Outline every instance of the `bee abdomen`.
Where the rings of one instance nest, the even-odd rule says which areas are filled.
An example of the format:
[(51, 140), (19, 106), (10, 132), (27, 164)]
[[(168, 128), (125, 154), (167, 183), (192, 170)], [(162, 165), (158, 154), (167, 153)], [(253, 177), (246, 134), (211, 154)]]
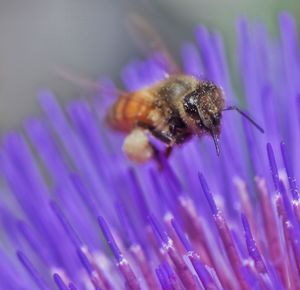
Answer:
[(153, 109), (153, 106), (151, 100), (152, 96), (147, 92), (138, 92), (119, 97), (119, 98), (114, 104), (111, 108), (108, 113), (107, 118), (108, 123), (113, 129), (126, 132), (131, 131), (135, 126), (138, 121), (149, 123), (149, 119), (148, 117)]

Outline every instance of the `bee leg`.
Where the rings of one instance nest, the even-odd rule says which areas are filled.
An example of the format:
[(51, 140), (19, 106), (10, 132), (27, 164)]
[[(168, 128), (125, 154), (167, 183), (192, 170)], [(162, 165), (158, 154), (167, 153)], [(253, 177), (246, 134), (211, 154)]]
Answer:
[(153, 155), (152, 156), (153, 160), (157, 163), (158, 167), (159, 170), (163, 170), (164, 166), (164, 163), (162, 159), (163, 157), (161, 156), (161, 152), (159, 150), (153, 143), (149, 141), (149, 145), (150, 145), (153, 151)]
[(170, 158), (169, 157), (171, 154), (173, 150), (173, 144), (171, 144), (167, 146), (165, 150), (164, 154), (166, 158)]
[(156, 154), (157, 149), (154, 149), (154, 146), (150, 144), (148, 137), (146, 134), (144, 129), (140, 128), (135, 128), (128, 134), (124, 141), (122, 149), (129, 159), (137, 163), (144, 163), (153, 158)]
[(168, 135), (155, 129), (155, 127), (151, 125), (139, 121), (136, 125), (139, 128), (143, 128), (141, 129), (147, 130), (155, 137), (164, 143), (167, 143), (167, 147), (163, 155), (165, 156), (162, 156), (161, 152), (156, 148), (154, 144), (152, 144), (149, 140), (149, 145), (152, 147), (153, 151), (153, 158), (157, 163), (160, 170), (163, 170), (164, 166), (164, 163), (162, 158), (166, 158), (166, 159), (170, 156), (174, 143), (175, 143), (173, 139)]
[(172, 144), (173, 140), (170, 136), (165, 133), (164, 133), (160, 131), (156, 130), (154, 126), (147, 124), (143, 122), (138, 121), (136, 124), (137, 127), (142, 128), (149, 131), (152, 135), (164, 143), (169, 144), (167, 145)]

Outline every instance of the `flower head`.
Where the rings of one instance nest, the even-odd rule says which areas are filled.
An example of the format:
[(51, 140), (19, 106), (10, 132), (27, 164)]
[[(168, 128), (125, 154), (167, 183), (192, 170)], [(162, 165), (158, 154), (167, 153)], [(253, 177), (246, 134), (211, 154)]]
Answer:
[[(111, 133), (101, 124), (105, 109), (115, 98), (107, 91), (95, 99), (95, 111), (86, 99), (76, 100), (62, 107), (49, 91), (41, 91), (39, 99), (43, 112), (42, 116), (29, 118), (24, 122), (22, 131), (9, 132), (4, 136), (0, 153), (0, 171), (3, 178), (1, 209), (2, 235), (0, 278), (2, 289), (55, 289), (94, 289), (296, 289), (299, 284), (300, 262), (299, 234), (300, 204), (296, 180), (300, 171), (298, 167), (300, 74), (299, 51), (294, 19), (285, 12), (279, 16), (280, 39), (270, 37), (263, 24), (251, 25), (243, 18), (238, 24), (238, 73), (244, 105), (250, 113), (265, 129), (265, 136), (259, 133), (237, 114), (224, 111), (220, 141), (221, 156), (217, 157), (211, 139), (194, 139), (177, 150), (165, 164), (163, 171), (158, 171), (155, 164), (150, 163), (143, 167), (135, 167), (127, 161), (120, 150), (122, 138)], [(195, 30), (196, 44), (186, 43), (182, 49), (182, 67), (187, 74), (213, 81), (224, 89), (227, 104), (236, 105), (239, 99), (232, 85), (226, 56), (221, 35), (200, 26)], [(165, 69), (155, 56), (145, 61), (134, 61), (123, 70), (122, 76), (126, 89), (135, 90), (165, 77)], [(114, 85), (108, 81), (107, 87)]]

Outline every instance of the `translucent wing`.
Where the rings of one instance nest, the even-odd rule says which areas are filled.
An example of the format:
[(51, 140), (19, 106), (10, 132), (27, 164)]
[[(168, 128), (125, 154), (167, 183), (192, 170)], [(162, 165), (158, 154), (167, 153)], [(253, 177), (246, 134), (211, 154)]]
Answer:
[(132, 14), (127, 18), (127, 23), (128, 29), (136, 43), (141, 48), (143, 52), (152, 57), (157, 57), (157, 63), (170, 74), (177, 74), (181, 72), (181, 70), (172, 56), (160, 35), (154, 27), (143, 17), (137, 14)]
[(98, 91), (101, 93), (115, 95), (117, 98), (116, 102), (122, 100), (127, 102), (131, 101), (133, 103), (138, 104), (143, 106), (145, 105), (150, 106), (154, 105), (152, 99), (148, 98), (142, 98), (141, 96), (144, 90), (140, 90), (134, 93), (130, 93), (119, 89), (114, 87), (109, 87), (101, 85), (101, 83), (73, 74), (59, 67), (55, 67), (55, 70), (58, 75), (65, 80), (69, 81), (72, 83), (85, 88)]
[[(137, 14), (131, 14), (127, 19), (127, 24), (128, 30), (138, 45), (161, 69), (166, 72), (166, 77), (181, 73), (179, 66), (177, 64), (168, 50), (163, 40), (158, 33), (145, 18)], [(54, 65), (53, 70), (58, 76), (82, 88), (85, 88), (89, 90), (120, 96), (126, 96), (128, 92), (115, 88), (108, 88), (100, 84), (100, 83), (79, 75), (63, 68), (62, 66)]]
[(109, 88), (105, 86), (101, 85), (101, 83), (96, 81), (91, 80), (87, 78), (71, 73), (73, 72), (68, 71), (63, 68), (59, 66), (55, 65), (53, 69), (56, 75), (57, 75), (63, 79), (68, 81), (82, 88), (86, 88), (87, 89), (105, 93), (110, 94), (116, 95), (118, 96), (127, 94), (127, 92), (116, 88)]

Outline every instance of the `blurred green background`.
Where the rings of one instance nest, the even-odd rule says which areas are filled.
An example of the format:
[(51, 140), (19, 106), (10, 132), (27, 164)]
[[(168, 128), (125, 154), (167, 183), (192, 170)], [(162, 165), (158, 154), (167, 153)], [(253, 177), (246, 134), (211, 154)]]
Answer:
[(69, 0), (53, 0), (49, 1), (29, 0), (0, 0), (0, 131), (20, 126), (21, 120), (31, 114), (38, 113), (38, 107), (36, 103), (36, 92), (42, 88), (50, 88), (63, 100), (79, 97), (86, 92), (77, 87), (58, 78), (52, 69), (53, 65), (61, 65), (80, 75), (84, 75), (92, 79), (102, 76), (110, 76), (117, 80), (121, 68), (131, 59), (138, 56), (142, 57), (140, 52), (130, 38), (124, 26), (124, 20), (129, 13), (136, 12), (146, 16), (159, 30), (175, 55), (179, 50), (181, 41), (193, 39), (193, 29), (197, 23), (201, 23), (222, 32), (231, 56), (234, 56), (232, 48), (235, 46), (236, 18), (242, 14), (255, 21), (262, 21), (266, 23), (273, 35), (277, 34), (277, 15), (280, 10), (289, 10), (297, 20), (300, 16), (300, 0), (265, 0), (261, 1), (253, 0), (188, 0), (184, 1), (174, 0)]

